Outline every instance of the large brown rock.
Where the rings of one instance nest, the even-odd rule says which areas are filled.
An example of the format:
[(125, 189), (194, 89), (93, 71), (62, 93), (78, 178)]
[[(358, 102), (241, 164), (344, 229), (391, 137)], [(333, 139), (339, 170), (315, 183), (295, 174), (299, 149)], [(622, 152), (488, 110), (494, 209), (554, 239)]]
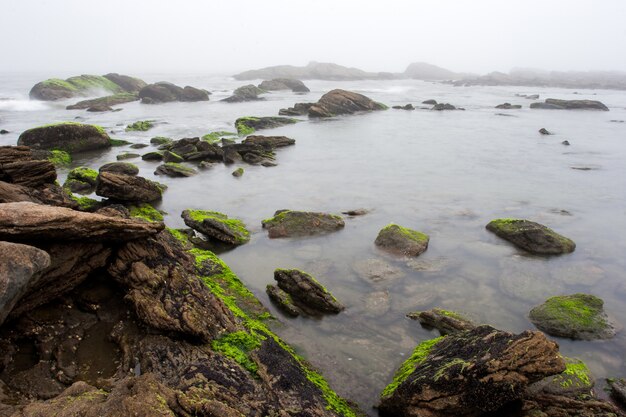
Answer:
[(345, 227), (345, 223), (340, 216), (324, 213), (287, 210), (279, 210), (275, 212), (274, 217), (262, 221), (262, 225), (268, 232), (269, 238), (296, 237), (318, 235), (336, 231)]
[(100, 196), (120, 201), (139, 202), (150, 202), (162, 199), (162, 190), (157, 183), (146, 179), (142, 177), (108, 172), (102, 172), (97, 176), (96, 189), (96, 194)]
[(41, 188), (33, 188), (11, 183), (0, 181), (0, 203), (27, 202), (72, 208), (77, 209), (78, 205), (76, 201), (70, 197), (68, 193), (60, 186), (52, 184), (47, 185)]
[(376, 246), (387, 251), (396, 254), (414, 257), (418, 256), (428, 248), (429, 240), (429, 236), (418, 231), (407, 228), (394, 224), (390, 224), (379, 231), (379, 233), (375, 241)]
[(309, 109), (308, 113), (309, 117), (330, 117), (347, 114), (353, 114), (359, 112), (379, 110), (383, 110), (387, 108), (385, 105), (374, 101), (367, 97), (361, 94), (339, 89), (335, 89), (323, 95), (318, 102), (312, 105)]
[(50, 265), (50, 257), (46, 252), (35, 247), (7, 242), (0, 242), (0, 326), (2, 324), (17, 302), (28, 290), (34, 286), (42, 275), (42, 271)]
[(163, 223), (150, 223), (135, 219), (127, 219), (103, 216), (98, 214), (81, 212), (66, 208), (43, 205), (27, 202), (0, 204), (0, 239), (24, 241), (76, 240), (97, 242), (108, 241), (126, 241), (153, 235), (164, 228)]
[(71, 153), (101, 149), (107, 148), (111, 147), (110, 139), (107, 133), (101, 127), (92, 125), (69, 122), (66, 122), (29, 129), (22, 133), (18, 139), (18, 145), (25, 145), (35, 149), (56, 150), (61, 150)]

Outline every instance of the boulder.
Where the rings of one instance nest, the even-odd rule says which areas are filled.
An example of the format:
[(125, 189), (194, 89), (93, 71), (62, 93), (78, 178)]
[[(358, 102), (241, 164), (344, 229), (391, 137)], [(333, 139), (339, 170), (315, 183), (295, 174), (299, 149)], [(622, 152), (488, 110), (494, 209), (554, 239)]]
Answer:
[(154, 145), (161, 145), (168, 144), (172, 142), (172, 139), (167, 137), (158, 136), (150, 139), (150, 143)]
[(383, 104), (376, 102), (361, 94), (339, 89), (335, 89), (323, 95), (318, 102), (311, 106), (308, 113), (309, 117), (331, 117), (339, 115), (352, 114), (359, 112), (379, 110), (384, 110), (388, 108)]
[(596, 110), (609, 111), (608, 107), (599, 101), (591, 100), (564, 100), (547, 98), (544, 103), (531, 103), (530, 108), (547, 109), (562, 109), (589, 110)]
[(154, 173), (156, 175), (165, 175), (171, 177), (188, 177), (196, 175), (198, 172), (194, 169), (183, 165), (179, 163), (169, 162), (157, 167)]
[(415, 312), (406, 315), (411, 319), (419, 321), (421, 325), (427, 328), (433, 328), (438, 329), (441, 335), (445, 335), (467, 330), (475, 329), (476, 325), (473, 322), (457, 312), (436, 308), (427, 311)]
[(438, 104), (436, 100), (432, 99), (429, 99), (424, 101), (423, 100), (422, 104), (434, 105)]
[(155, 151), (151, 151), (141, 156), (142, 160), (149, 161), (162, 161), (163, 159), (163, 152)]
[(50, 79), (37, 83), (30, 91), (29, 95), (31, 99), (44, 100), (50, 101), (55, 100), (70, 98), (78, 96), (88, 96), (96, 92), (106, 91), (115, 94), (125, 92), (124, 88), (107, 78), (102, 76), (92, 75), (73, 76), (65, 80), (57, 79)]
[(283, 147), (295, 144), (295, 140), (284, 136), (268, 136), (252, 135), (245, 138), (242, 143), (246, 144), (255, 145), (259, 145), (267, 149), (274, 149), (279, 147)]
[(38, 127), (27, 130), (20, 135), (18, 139), (18, 145), (23, 145), (28, 146), (34, 149), (53, 150), (60, 150), (65, 151), (71, 154), (79, 152), (103, 149), (111, 147), (111, 142), (107, 133), (99, 126), (69, 122), (65, 122), (44, 126)]
[(603, 308), (604, 300), (592, 295), (579, 293), (577, 294), (551, 297), (542, 304), (533, 308), (529, 314), (530, 321), (541, 330), (551, 335), (583, 340), (606, 339), (614, 337), (616, 333), (616, 326), (607, 316)]
[(540, 128), (538, 132), (542, 135), (551, 135), (554, 133), (552, 133), (545, 128)]
[(162, 188), (156, 183), (139, 176), (133, 176), (108, 172), (102, 172), (98, 175), (96, 187), (96, 194), (100, 196), (120, 201), (137, 202), (150, 202), (162, 199)]
[(281, 109), (279, 111), (279, 115), (284, 116), (303, 116), (308, 114), (309, 110), (315, 103), (296, 103), (293, 107)]
[(244, 172), (244, 169), (240, 167), (239, 167), (231, 173), (233, 176), (238, 178), (239, 177), (243, 176)]
[(278, 287), (288, 294), (294, 302), (297, 307), (308, 314), (314, 315), (326, 313), (337, 314), (346, 308), (338, 302), (315, 278), (305, 272), (294, 269), (289, 270), (285, 269), (276, 269), (274, 273), (274, 278), (277, 282)]
[(36, 284), (43, 272), (50, 264), (50, 256), (44, 251), (34, 247), (21, 244), (6, 242), (0, 242), (0, 274), (0, 327), (15, 305), (25, 293)]
[(99, 173), (105, 172), (135, 176), (139, 174), (139, 168), (135, 164), (127, 162), (112, 162), (102, 165), (99, 169)]
[(496, 106), (494, 107), (497, 109), (520, 109), (523, 107), (520, 105), (513, 105), (510, 103), (507, 102)]
[(0, 163), (0, 180), (10, 183), (23, 185), (29, 187), (36, 187), (43, 186), (47, 184), (53, 184), (57, 177), (56, 171), (53, 163), (45, 160), (21, 160), (14, 162)]
[(293, 92), (308, 92), (311, 90), (301, 81), (296, 79), (288, 78), (277, 78), (270, 80), (264, 80), (258, 87), (263, 90), (268, 91), (290, 90)]
[(212, 239), (225, 243), (233, 245), (239, 245), (247, 243), (250, 239), (250, 234), (241, 220), (235, 219), (230, 219), (224, 214), (217, 212), (201, 210), (184, 210), (181, 215), (186, 225)]
[(244, 117), (236, 119), (235, 126), (239, 135), (243, 136), (252, 134), (257, 130), (275, 128), (291, 124), (298, 123), (297, 119), (282, 117)]
[(124, 241), (150, 236), (165, 228), (162, 223), (149, 223), (137, 220), (109, 217), (92, 213), (87, 213), (61, 207), (57, 207), (25, 202), (0, 204), (0, 239), (22, 242), (26, 241), (77, 240), (85, 242)]
[(111, 81), (122, 88), (125, 91), (129, 93), (137, 93), (148, 84), (141, 79), (125, 75), (121, 75), (116, 73), (110, 73), (103, 76), (103, 77)]
[(167, 82), (159, 82), (157, 83), (148, 85), (142, 88), (138, 94), (143, 104), (154, 104), (179, 101), (182, 102), (209, 101), (209, 94), (207, 91), (188, 86), (182, 88), (171, 83)]
[(386, 251), (396, 254), (414, 257), (418, 256), (428, 248), (429, 236), (423, 233), (394, 224), (391, 224), (381, 229), (375, 241), (375, 245)]
[[(548, 340), (541, 332), (526, 331), (517, 335), (495, 329), (489, 326), (480, 326), (473, 329), (426, 341), (417, 346), (410, 358), (397, 370), (393, 382), (383, 390), (378, 408), (382, 417), (392, 416), (397, 417), (420, 416), (428, 417), (443, 416), (478, 416), (488, 412), (496, 412), (504, 406), (524, 397), (529, 384), (565, 371), (565, 363), (558, 353), (558, 344)], [(505, 412), (494, 415), (510, 415)]]
[[(72, 105), (69, 105), (65, 108), (69, 110), (82, 109), (87, 109), (90, 111), (109, 111), (111, 106), (122, 104), (139, 100), (139, 97), (134, 93), (128, 93), (126, 92), (94, 99), (86, 100), (81, 101)], [(102, 108), (100, 107), (107, 108), (107, 110), (89, 110), (91, 108), (97, 108), (95, 107)]]
[(222, 100), (221, 101), (232, 103), (244, 102), (249, 101), (263, 100), (263, 98), (260, 98), (259, 95), (265, 93), (266, 91), (262, 89), (251, 84), (242, 86), (234, 90), (233, 95), (229, 97)]
[(167, 150), (163, 151), (163, 161), (166, 163), (179, 163), (184, 161), (183, 157), (173, 152), (171, 152)]
[(494, 220), (487, 224), (486, 228), (500, 237), (512, 243), (516, 246), (533, 254), (550, 255), (569, 253), (574, 251), (576, 247), (575, 243), (571, 240), (557, 233), (545, 226), (528, 220), (518, 219), (509, 219), (506, 218)]
[(296, 237), (309, 236), (323, 234), (336, 231), (344, 228), (345, 224), (342, 218), (338, 216), (324, 213), (287, 210), (279, 210), (275, 212), (274, 217), (262, 221), (262, 225), (268, 232), (269, 238)]
[(34, 188), (21, 185), (8, 183), (0, 180), (0, 203), (24, 202), (28, 202), (73, 208), (77, 209), (79, 204), (61, 187), (54, 184), (49, 184), (43, 187)]

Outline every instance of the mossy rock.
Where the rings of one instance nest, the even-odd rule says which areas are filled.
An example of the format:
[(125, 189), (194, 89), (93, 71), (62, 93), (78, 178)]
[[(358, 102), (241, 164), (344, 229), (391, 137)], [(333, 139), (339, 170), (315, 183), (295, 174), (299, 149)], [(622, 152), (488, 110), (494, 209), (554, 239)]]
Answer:
[(244, 172), (244, 169), (240, 167), (233, 171), (232, 174), (235, 177), (239, 177), (243, 176)]
[(296, 269), (276, 269), (274, 272), (274, 279), (276, 280), (278, 287), (290, 296), (295, 306), (302, 312), (308, 315), (317, 316), (321, 314), (336, 314), (346, 309), (328, 290), (311, 275), (303, 271)]
[(18, 145), (28, 146), (34, 149), (53, 150), (60, 150), (71, 154), (79, 152), (103, 149), (111, 147), (111, 142), (110, 138), (103, 128), (99, 126), (70, 122), (62, 122), (38, 127), (27, 130), (21, 134), (18, 140)]
[(418, 256), (428, 248), (429, 240), (429, 236), (423, 233), (395, 224), (391, 224), (381, 229), (375, 241), (375, 245), (386, 251), (396, 254), (414, 257)]
[(141, 156), (142, 160), (149, 161), (162, 161), (163, 159), (163, 152), (157, 151), (152, 151), (154, 152), (149, 152)]
[[(119, 80), (108, 77), (111, 73), (106, 76), (92, 75), (83, 75), (71, 77), (65, 80), (53, 78), (45, 80), (36, 84), (30, 91), (29, 95), (31, 99), (44, 100), (56, 100), (70, 98), (78, 96), (86, 96), (97, 91), (99, 92), (104, 91), (114, 94), (122, 94), (126, 91), (133, 92), (127, 89), (125, 85), (121, 85), (115, 82)], [(125, 76), (117, 76), (120, 77), (133, 78)]]
[(160, 145), (172, 143), (172, 139), (167, 137), (158, 136), (150, 139), (150, 143), (154, 145)]
[(571, 358), (564, 358), (566, 364), (566, 368), (564, 372), (544, 379), (534, 384), (529, 387), (529, 393), (533, 394), (544, 393), (550, 395), (561, 395), (570, 397), (574, 397), (580, 395), (589, 395), (595, 384), (595, 380), (586, 364), (582, 360)]
[(133, 217), (140, 218), (150, 222), (163, 222), (163, 215), (150, 204), (148, 203), (141, 203), (143, 204), (129, 206), (130, 216)]
[(427, 328), (434, 328), (438, 329), (441, 335), (445, 335), (466, 330), (471, 330), (477, 326), (469, 319), (457, 312), (438, 308), (434, 308), (427, 311), (415, 312), (407, 314), (407, 317), (419, 321), (421, 325)]
[(73, 169), (69, 173), (63, 187), (70, 190), (72, 192), (83, 194), (89, 194), (95, 191), (95, 189), (98, 172), (85, 166), (81, 166)]
[(71, 155), (67, 152), (60, 150), (50, 150), (50, 154), (47, 158), (47, 160), (53, 163), (57, 167), (64, 167), (70, 165), (72, 161)]
[(266, 292), (271, 301), (281, 310), (286, 314), (292, 317), (298, 317), (302, 312), (294, 303), (292, 297), (287, 293), (278, 287), (274, 285), (268, 284), (266, 287)]
[(244, 136), (254, 133), (257, 130), (274, 128), (286, 125), (297, 123), (297, 119), (282, 117), (244, 117), (236, 119), (235, 126), (239, 135)]
[(503, 219), (496, 219), (487, 224), (486, 228), (500, 237), (512, 243), (516, 246), (533, 254), (550, 255), (569, 253), (574, 251), (576, 247), (575, 243), (570, 239), (559, 234), (547, 227), (538, 223), (527, 220), (519, 219), (501, 218)]
[(181, 215), (186, 225), (212, 239), (232, 245), (239, 245), (247, 243), (250, 239), (250, 234), (241, 220), (228, 218), (228, 216), (222, 213), (212, 211), (198, 210), (184, 210)]
[(127, 160), (128, 159), (132, 159), (140, 157), (140, 155), (136, 153), (126, 152), (123, 153), (118, 155), (117, 154), (116, 159), (119, 161)]
[(131, 131), (147, 131), (153, 127), (154, 127), (153, 121), (138, 121), (128, 125), (127, 126), (125, 130), (128, 132)]
[(578, 294), (551, 297), (542, 304), (533, 308), (529, 314), (530, 320), (536, 327), (550, 335), (584, 340), (605, 339), (614, 337), (616, 333), (615, 325), (610, 321), (603, 308), (604, 303), (602, 299), (589, 294), (577, 293)]
[(168, 162), (157, 167), (154, 173), (156, 175), (164, 175), (172, 177), (189, 177), (197, 174), (198, 173), (195, 169), (185, 166), (181, 164), (172, 162)]
[(262, 221), (263, 228), (267, 229), (270, 238), (294, 237), (311, 236), (337, 231), (345, 227), (345, 223), (340, 216), (325, 213), (288, 210), (279, 210), (275, 212), (274, 217)]
[(127, 162), (113, 162), (102, 165), (99, 169), (99, 172), (109, 172), (128, 175), (134, 176), (139, 174), (139, 168), (135, 164)]
[(164, 151), (163, 152), (163, 161), (167, 163), (180, 163), (184, 161), (183, 157), (173, 152), (166, 150)]

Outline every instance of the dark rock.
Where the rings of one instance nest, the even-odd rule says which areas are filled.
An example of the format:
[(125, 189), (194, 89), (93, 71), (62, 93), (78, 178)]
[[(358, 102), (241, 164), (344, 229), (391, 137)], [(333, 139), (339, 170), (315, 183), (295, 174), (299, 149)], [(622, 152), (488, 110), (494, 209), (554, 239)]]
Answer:
[(105, 164), (99, 168), (99, 172), (108, 172), (112, 173), (128, 175), (133, 176), (138, 175), (139, 169), (136, 165), (128, 162), (113, 162)]
[(96, 190), (97, 195), (119, 201), (140, 202), (150, 202), (162, 199), (162, 190), (157, 183), (148, 180), (139, 176), (133, 176), (108, 172), (102, 172), (98, 175)]
[[(94, 99), (86, 100), (81, 101), (73, 105), (69, 105), (65, 108), (69, 110), (80, 109), (86, 109), (89, 111), (110, 111), (112, 106), (140, 100), (136, 93), (120, 93), (114, 95), (102, 97)], [(106, 110), (92, 110), (96, 108), (102, 108)]]
[(595, 384), (595, 380), (585, 363), (579, 360), (565, 357), (566, 368), (563, 373), (548, 377), (529, 386), (528, 392), (529, 396), (540, 394), (556, 395), (570, 397), (588, 396), (592, 394), (592, 390)]
[(284, 136), (268, 136), (252, 135), (245, 138), (242, 143), (246, 144), (255, 145), (259, 145), (265, 148), (270, 150), (275, 148), (287, 146), (295, 144), (295, 140)]
[(426, 100), (421, 103), (423, 104), (434, 105), (438, 104), (436, 100), (432, 99), (428, 99), (430, 100)]
[(456, 332), (474, 329), (476, 326), (472, 321), (455, 312), (436, 308), (430, 309), (432, 310), (410, 313), (406, 316), (412, 319), (419, 321), (424, 327), (437, 329), (443, 335), (451, 334)]
[(158, 166), (153, 174), (158, 175), (164, 175), (172, 177), (189, 177), (197, 174), (197, 171), (195, 169), (176, 163), (170, 162)]
[(303, 313), (294, 303), (290, 295), (281, 289), (274, 285), (268, 284), (266, 287), (266, 292), (271, 301), (279, 308), (288, 315), (292, 317), (296, 317)]
[(142, 80), (138, 78), (122, 75), (115, 73), (110, 73), (103, 76), (104, 77), (121, 87), (125, 91), (131, 93), (137, 93), (148, 84)]
[(508, 103), (505, 103), (495, 106), (496, 109), (520, 109), (523, 107), (520, 105), (511, 105), (513, 104), (506, 102)]
[[(240, 167), (233, 171), (232, 174), (235, 177), (239, 177), (243, 176), (244, 173), (244, 169)], [(244, 159), (245, 161), (245, 156)]]
[(543, 135), (551, 135), (554, 133), (552, 133), (546, 129), (545, 128), (541, 128), (540, 130), (539, 128), (539, 133)]
[(2, 135), (10, 133), (10, 132), (4, 129), (0, 129), (0, 134), (2, 134)]
[(247, 243), (250, 239), (250, 234), (241, 220), (235, 219), (229, 219), (228, 216), (218, 212), (199, 210), (184, 210), (181, 215), (186, 225), (212, 239), (233, 245), (239, 245)]
[(43, 271), (50, 265), (50, 256), (44, 251), (34, 247), (25, 245), (6, 242), (0, 242), (0, 274), (0, 325), (1, 325), (19, 300), (25, 294), (35, 285), (41, 276)]
[(565, 140), (561, 142), (562, 145), (569, 146), (570, 144), (571, 143), (567, 140)]
[(145, 104), (154, 104), (178, 101), (184, 102), (207, 101), (209, 100), (209, 93), (206, 91), (187, 86), (184, 89), (171, 83), (165, 82), (160, 82), (148, 85), (142, 88), (138, 94), (141, 99), (141, 102)]
[(609, 111), (608, 107), (599, 101), (591, 100), (568, 100), (552, 99), (548, 98), (550, 99), (546, 99), (544, 103), (531, 103), (530, 108), (549, 109), (571, 109), (592, 110), (596, 110)]
[(532, 99), (534, 100), (539, 99), (540, 96), (537, 94), (530, 95), (522, 94), (515, 94), (516, 97), (520, 97), (528, 99)]
[(137, 143), (130, 145), (130, 148), (133, 149), (142, 149), (149, 146), (149, 145), (141, 143)]
[(551, 297), (543, 304), (532, 309), (529, 314), (530, 321), (541, 330), (551, 335), (585, 340), (602, 339), (608, 339), (614, 337), (616, 333), (615, 325), (610, 321), (603, 308), (604, 302), (599, 298), (592, 295), (578, 294)]
[(402, 106), (399, 105), (391, 107), (394, 109), (411, 110), (415, 110), (415, 107), (411, 104), (410, 103), (403, 106)]
[[(13, 162), (8, 162), (0, 163), (0, 180), (10, 183), (23, 185), (29, 187), (37, 187), (54, 183), (57, 177), (56, 171), (54, 166), (51, 162), (42, 160), (20, 160)], [(3, 152), (0, 149), (0, 154)]]
[(394, 224), (391, 224), (381, 229), (375, 241), (375, 245), (389, 252), (401, 255), (414, 257), (418, 256), (428, 248), (429, 238), (426, 234)]
[(379, 110), (383, 110), (387, 108), (384, 104), (378, 103), (363, 95), (345, 90), (335, 89), (323, 95), (318, 102), (311, 106), (308, 113), (309, 117), (330, 117), (347, 114), (353, 114), (358, 112)]
[(342, 229), (345, 225), (343, 219), (339, 216), (323, 213), (286, 210), (278, 210), (271, 219), (263, 220), (262, 225), (268, 232), (269, 238), (296, 237), (317, 235), (336, 231)]
[(232, 103), (244, 102), (249, 101), (263, 100), (263, 98), (260, 98), (259, 95), (265, 93), (266, 91), (251, 84), (249, 84), (238, 88), (234, 90), (233, 95), (229, 97), (222, 100), (221, 101)]
[(278, 287), (290, 295), (292, 299), (298, 308), (311, 314), (320, 313), (327, 313), (336, 314), (345, 309), (317, 280), (305, 272), (298, 270), (277, 269), (274, 273), (274, 278), (277, 282)]
[(362, 208), (358, 209), (355, 209), (342, 212), (342, 214), (344, 214), (350, 216), (361, 216), (369, 213), (370, 210)]
[(116, 157), (117, 160), (120, 161), (137, 158), (141, 156), (140, 154), (129, 152), (123, 152), (125, 153), (118, 154)]
[(173, 152), (171, 152), (166, 150), (164, 151), (163, 152), (163, 161), (167, 163), (170, 162), (179, 163), (184, 161), (184, 159), (179, 155)]
[(576, 245), (572, 240), (560, 235), (547, 227), (531, 221), (519, 219), (496, 219), (487, 224), (486, 228), (498, 236), (531, 253), (537, 254), (550, 255), (574, 252)]
[(279, 110), (279, 115), (284, 116), (303, 116), (308, 114), (310, 107), (316, 103), (297, 103), (292, 107)]
[(30, 146), (31, 148), (49, 150), (62, 150), (71, 153), (101, 149), (111, 147), (110, 139), (107, 133), (101, 127), (77, 123), (61, 123), (29, 129), (21, 134), (18, 140), (18, 145)]
[(90, 75), (82, 75), (80, 76), (71, 77), (66, 80), (56, 79), (50, 79), (37, 83), (30, 91), (29, 95), (31, 99), (44, 100), (56, 100), (81, 96), (87, 96), (95, 92), (106, 91), (115, 94), (125, 92), (124, 88), (107, 78), (102, 76)]
[(257, 130), (274, 128), (296, 123), (298, 122), (298, 120), (284, 117), (244, 117), (236, 119), (235, 126), (239, 135), (248, 135), (253, 133)]
[(478, 416), (488, 412), (495, 412), (507, 404), (523, 398), (529, 384), (548, 376), (565, 371), (565, 363), (558, 353), (558, 345), (546, 339), (542, 333), (526, 331), (517, 335), (497, 330), (489, 326), (479, 326), (474, 329), (431, 340), (418, 345), (413, 354), (398, 370), (392, 383), (382, 393), (378, 411), (382, 417), (393, 416)]
[(141, 156), (142, 160), (149, 161), (162, 161), (163, 159), (163, 152), (153, 151), (154, 152), (149, 152)]
[(0, 203), (27, 202), (73, 208), (78, 210), (78, 205), (62, 187), (52, 184), (47, 185), (43, 187), (35, 188), (28, 187), (16, 184), (11, 184), (6, 182), (0, 181)]
[(441, 111), (446, 110), (460, 110), (460, 108), (458, 108), (448, 103), (438, 103), (433, 106), (431, 110)]
[(301, 81), (296, 79), (286, 78), (275, 78), (277, 79), (267, 80), (263, 81), (258, 87), (263, 90), (268, 91), (290, 90), (293, 92), (308, 92), (311, 90)]

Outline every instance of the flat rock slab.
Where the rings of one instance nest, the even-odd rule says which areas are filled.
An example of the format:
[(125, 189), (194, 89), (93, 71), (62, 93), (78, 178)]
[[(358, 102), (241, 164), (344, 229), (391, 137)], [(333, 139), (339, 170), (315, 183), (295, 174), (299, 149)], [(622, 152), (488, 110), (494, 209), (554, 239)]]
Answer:
[(133, 202), (150, 202), (162, 199), (162, 188), (156, 183), (139, 176), (134, 176), (109, 172), (102, 172), (97, 176), (96, 191), (97, 195), (115, 200)]
[(576, 245), (572, 240), (557, 233), (545, 226), (528, 220), (518, 219), (496, 219), (487, 224), (486, 228), (500, 237), (512, 243), (516, 246), (533, 254), (552, 255), (574, 252)]
[(569, 109), (582, 110), (594, 110), (609, 111), (608, 107), (599, 101), (593, 100), (566, 100), (547, 98), (544, 103), (532, 103), (529, 108), (550, 109), (564, 109), (571, 110)]
[(0, 204), (0, 239), (27, 241), (63, 240), (102, 241), (126, 241), (149, 236), (155, 234), (164, 228), (164, 223), (151, 223), (138, 220), (112, 217), (91, 213), (81, 212), (66, 208), (43, 205), (27, 202)]
[(375, 241), (376, 246), (388, 252), (396, 254), (414, 257), (418, 256), (428, 248), (429, 238), (426, 234), (410, 229), (395, 224), (391, 224), (381, 229)]
[(337, 301), (335, 297), (314, 278), (306, 272), (294, 269), (290, 270), (284, 269), (277, 269), (273, 274), (279, 288), (290, 295), (296, 305), (302, 310), (310, 314), (321, 313), (327, 313), (336, 314), (342, 311), (345, 307)]
[(604, 300), (592, 295), (579, 293), (571, 295), (551, 297), (542, 304), (533, 308), (529, 314), (530, 321), (541, 330), (551, 335), (583, 340), (608, 339), (614, 337), (616, 333), (616, 326), (608, 317), (603, 308)]
[(245, 138), (242, 142), (243, 144), (259, 145), (265, 148), (269, 149), (273, 149), (279, 147), (283, 147), (295, 144), (295, 140), (284, 136), (270, 136), (252, 135)]
[(355, 262), (352, 267), (355, 272), (365, 281), (371, 283), (382, 283), (392, 281), (396, 279), (404, 277), (406, 274), (402, 269), (398, 268), (383, 260), (373, 258), (371, 259), (360, 260)]
[(262, 225), (268, 232), (269, 238), (295, 237), (310, 236), (323, 234), (336, 231), (345, 227), (345, 223), (340, 216), (330, 214), (315, 212), (308, 212), (288, 210), (278, 210), (273, 217), (262, 221)]

